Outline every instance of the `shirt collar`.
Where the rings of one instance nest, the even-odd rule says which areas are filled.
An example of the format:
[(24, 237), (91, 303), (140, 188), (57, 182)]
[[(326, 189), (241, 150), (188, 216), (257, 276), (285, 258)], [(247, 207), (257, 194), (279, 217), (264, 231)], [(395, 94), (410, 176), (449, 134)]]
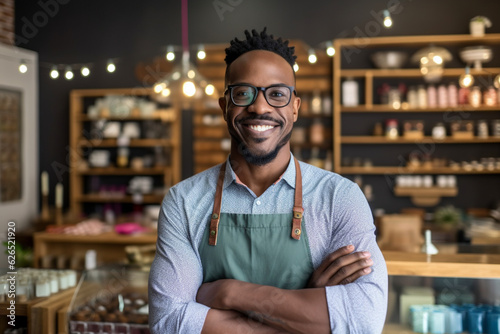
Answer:
[[(283, 180), (288, 183), (291, 188), (295, 188), (295, 179), (296, 169), (294, 161), (294, 157), (291, 152), (291, 157), (287, 168), (280, 178), (274, 183), (276, 184)], [(226, 163), (226, 168), (223, 189), (227, 188), (231, 183), (238, 183), (236, 175), (230, 163), (230, 155), (225, 163)]]

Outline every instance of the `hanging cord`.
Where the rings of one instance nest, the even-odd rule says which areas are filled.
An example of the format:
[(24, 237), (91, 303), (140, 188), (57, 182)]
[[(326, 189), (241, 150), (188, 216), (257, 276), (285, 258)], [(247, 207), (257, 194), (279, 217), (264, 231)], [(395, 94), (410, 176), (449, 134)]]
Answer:
[(189, 52), (188, 33), (188, 1), (186, 0), (182, 0), (182, 6), (181, 10), (182, 14), (182, 37), (183, 51), (185, 52)]

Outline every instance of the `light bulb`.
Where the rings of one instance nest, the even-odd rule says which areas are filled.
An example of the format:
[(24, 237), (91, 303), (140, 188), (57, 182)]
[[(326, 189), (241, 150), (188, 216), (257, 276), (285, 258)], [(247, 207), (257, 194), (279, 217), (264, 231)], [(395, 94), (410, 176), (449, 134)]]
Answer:
[(205, 89), (205, 93), (210, 96), (214, 94), (215, 90), (215, 88), (212, 84), (208, 84), (210, 85), (207, 85)]
[(81, 68), (81, 75), (85, 77), (87, 77), (90, 73), (90, 71), (88, 67), (85, 66)]
[(327, 47), (326, 51), (327, 55), (331, 57), (335, 55), (335, 51), (334, 47), (330, 45), (330, 46)]
[(496, 88), (499, 89), (500, 89), (500, 74), (498, 74), (494, 79), (493, 83)]
[(166, 55), (166, 59), (169, 61), (173, 61), (175, 59), (175, 55), (174, 52), (168, 52)]
[(50, 73), (50, 77), (53, 79), (57, 79), (59, 76), (59, 72), (55, 66), (54, 66), (51, 71)]
[(421, 64), (428, 64), (429, 60), (427, 57), (422, 57), (420, 60)]
[(116, 69), (116, 67), (114, 63), (112, 62), (114, 61), (109, 61), (107, 67), (107, 71), (111, 73), (113, 73)]
[(433, 56), (433, 59), (434, 63), (439, 64), (439, 65), (443, 63), (443, 58), (441, 56), (437, 55)]
[(309, 50), (309, 54), (308, 59), (309, 63), (313, 64), (317, 62), (317, 57), (314, 51), (314, 50), (310, 49), (312, 50)]
[(165, 97), (168, 97), (171, 93), (170, 89), (169, 88), (165, 88), (161, 91), (161, 95)]
[(176, 80), (180, 79), (181, 75), (181, 73), (177, 71), (178, 72), (174, 72), (172, 75), (172, 79), (174, 80)]
[(189, 70), (187, 73), (188, 78), (193, 79), (195, 76), (195, 71), (193, 70)]
[(294, 71), (297, 72), (299, 70), (299, 66), (296, 62), (293, 66)]
[(194, 96), (196, 92), (196, 88), (194, 83), (191, 81), (185, 81), (183, 84), (183, 92), (186, 96), (190, 97)]
[(159, 83), (155, 85), (153, 89), (154, 89), (154, 92), (158, 94), (161, 93), (166, 86), (164, 83)]
[(168, 46), (167, 49), (166, 59), (169, 61), (173, 61), (175, 59), (175, 55), (173, 46)]
[(384, 14), (384, 18), (383, 23), (386, 28), (390, 28), (391, 27), (393, 23), (392, 19), (388, 10), (384, 10), (383, 12)]
[(74, 76), (74, 75), (71, 68), (67, 67), (69, 68), (66, 68), (65, 74), (65, 78), (68, 80), (72, 80)]
[(470, 70), (469, 67), (466, 67), (465, 69), (465, 73), (460, 76), (459, 81), (459, 85), (463, 88), (467, 88), (472, 86), (474, 82), (474, 77), (470, 74)]
[(23, 60), (19, 66), (19, 72), (23, 74), (27, 72), (28, 70), (28, 68), (25, 62)]

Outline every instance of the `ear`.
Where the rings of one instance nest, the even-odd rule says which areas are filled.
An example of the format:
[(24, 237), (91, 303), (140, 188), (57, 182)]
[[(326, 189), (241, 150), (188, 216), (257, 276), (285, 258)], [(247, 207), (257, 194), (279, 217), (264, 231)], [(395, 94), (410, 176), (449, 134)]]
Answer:
[(227, 121), (226, 114), (227, 116), (226, 109), (227, 106), (225, 97), (220, 97), (218, 101), (220, 108), (221, 108), (224, 120)]
[(299, 109), (301, 104), (301, 100), (300, 97), (295, 97), (293, 101), (293, 114), (294, 122), (296, 122), (298, 118)]

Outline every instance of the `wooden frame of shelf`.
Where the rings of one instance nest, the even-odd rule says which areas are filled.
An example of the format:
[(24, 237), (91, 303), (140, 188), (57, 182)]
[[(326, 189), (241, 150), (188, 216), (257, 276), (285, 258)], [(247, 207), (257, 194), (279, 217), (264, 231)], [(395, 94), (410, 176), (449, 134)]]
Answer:
[[(429, 140), (428, 136), (420, 141), (408, 140), (402, 138), (392, 141), (379, 138), (364, 136), (342, 136), (342, 113), (368, 113), (372, 112), (387, 113), (421, 113), (434, 112), (438, 113), (455, 112), (495, 112), (500, 110), (500, 106), (481, 106), (477, 108), (461, 105), (452, 108), (394, 109), (390, 106), (373, 104), (373, 94), (374, 90), (373, 83), (374, 78), (419, 78), (423, 76), (418, 68), (400, 69), (376, 69), (372, 68), (360, 69), (342, 69), (342, 57), (336, 56), (333, 60), (333, 137), (334, 171), (339, 173), (352, 174), (358, 173), (365, 174), (381, 174), (411, 172), (408, 168), (398, 167), (385, 167), (379, 166), (370, 168), (346, 167), (341, 166), (342, 144), (405, 144), (425, 142)], [(333, 40), (334, 47), (338, 55), (341, 55), (343, 50), (395, 47), (416, 47), (428, 45), (432, 43), (443, 45), (467, 46), (480, 44), (485, 45), (500, 45), (500, 34), (487, 34), (482, 37), (474, 37), (470, 35), (441, 35), (417, 36), (375, 37), (361, 40), (356, 38)], [(364, 78), (365, 104), (354, 107), (346, 107), (341, 105), (341, 80), (347, 77)], [(480, 139), (478, 138), (463, 140), (448, 138), (441, 141), (431, 140), (437, 144), (459, 144), (496, 143), (500, 142), (497, 138)], [(500, 173), (499, 171), (459, 171), (449, 168), (442, 169), (424, 170), (417, 171), (428, 174), (443, 173), (477, 174)], [(480, 70), (472, 69), (470, 74), (477, 75), (495, 75), (500, 74), (500, 68), (493, 67)], [(464, 68), (445, 68), (442, 76), (449, 77), (458, 76), (464, 73)]]
[[(148, 97), (153, 94), (152, 88), (121, 88), (117, 89), (84, 89), (70, 91), (70, 138), (71, 156), (69, 201), (72, 217), (81, 217), (83, 203), (134, 203), (132, 196), (114, 197), (83, 193), (83, 177), (91, 175), (120, 175), (124, 176), (145, 175), (163, 175), (163, 182), (164, 186), (170, 186), (180, 181), (181, 177), (180, 134), (181, 130), (179, 112), (175, 109), (158, 109), (151, 115), (135, 115), (123, 117), (108, 116), (104, 117), (89, 117), (84, 109), (84, 98), (96, 98), (111, 95), (136, 96)], [(117, 139), (93, 139), (83, 138), (84, 123), (97, 120), (122, 121), (142, 121), (155, 120), (170, 125), (170, 133), (169, 138), (151, 139), (131, 139), (127, 147), (159, 147), (169, 148), (171, 165), (163, 167), (142, 168), (140, 169), (111, 167), (103, 168), (81, 168), (86, 165), (83, 151), (87, 151), (90, 147), (103, 148), (111, 148), (118, 147)], [(144, 195), (141, 203), (148, 204), (160, 204), (164, 196), (152, 195)]]
[(472, 175), (477, 174), (499, 174), (500, 170), (497, 169), (493, 170), (470, 170), (458, 169), (447, 167), (443, 167), (430, 169), (424, 168), (413, 168), (401, 166), (383, 166), (361, 167), (344, 167), (340, 166), (337, 172), (343, 174), (370, 174), (374, 175), (381, 174), (379, 175), (400, 174), (468, 174)]
[(420, 139), (412, 139), (400, 137), (394, 139), (383, 136), (341, 136), (342, 144), (413, 144), (417, 143), (422, 144), (428, 144), (432, 143), (439, 144), (464, 144), (468, 143), (472, 144), (485, 143), (500, 143), (500, 137), (477, 138), (477, 137), (469, 139), (456, 139), (452, 137), (447, 137), (443, 139), (434, 139), (433, 137), (427, 136)]

